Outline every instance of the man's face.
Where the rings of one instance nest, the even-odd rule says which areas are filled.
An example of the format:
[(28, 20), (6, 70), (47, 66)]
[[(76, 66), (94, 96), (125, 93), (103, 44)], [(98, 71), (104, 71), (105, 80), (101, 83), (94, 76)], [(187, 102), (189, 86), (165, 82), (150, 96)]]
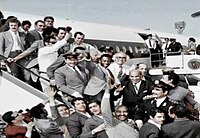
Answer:
[(77, 65), (78, 61), (79, 60), (75, 57), (70, 57), (70, 56), (66, 58), (65, 61), (67, 65), (71, 67), (75, 67)]
[(66, 31), (61, 29), (60, 29), (58, 34), (57, 37), (60, 41), (61, 40), (65, 37), (66, 33)]
[(116, 109), (115, 113), (115, 117), (120, 120), (122, 121), (126, 121), (128, 118), (128, 112), (126, 107), (123, 106), (121, 107), (117, 109)]
[(36, 26), (35, 24), (35, 29), (40, 32), (43, 32), (45, 27), (45, 24), (42, 22), (38, 22)]
[(53, 27), (54, 21), (51, 19), (46, 19), (45, 22), (46, 27)]
[(119, 65), (123, 65), (126, 61), (126, 54), (122, 53), (118, 53), (116, 57), (116, 58), (115, 62)]
[(90, 112), (94, 114), (95, 115), (100, 115), (101, 113), (101, 109), (99, 105), (96, 103), (94, 102), (89, 104), (89, 108)]
[(111, 63), (111, 59), (108, 57), (103, 57), (100, 61), (101, 66), (105, 68), (107, 68)]
[(29, 31), (30, 27), (30, 25), (28, 24), (26, 24), (22, 27), (24, 31)]
[(75, 106), (74, 104), (76, 111), (82, 112), (85, 112), (86, 108), (86, 105), (84, 101), (82, 100), (79, 100), (75, 101)]
[(164, 113), (155, 113), (157, 114), (153, 117), (150, 118), (156, 123), (162, 125), (164, 123), (165, 117)]
[(141, 71), (135, 70), (133, 71), (131, 71), (129, 76), (129, 80), (130, 79), (132, 83), (137, 84), (140, 80), (141, 82), (142, 77), (141, 73), (139, 72)]
[(10, 22), (9, 25), (10, 30), (13, 32), (17, 32), (19, 28), (19, 27), (18, 23)]
[(57, 108), (59, 113), (61, 117), (68, 117), (69, 115), (69, 111), (66, 106), (60, 106)]
[(138, 69), (141, 71), (142, 75), (146, 75), (145, 74), (147, 71), (147, 66), (144, 64), (140, 64)]
[(165, 96), (165, 94), (162, 88), (156, 87), (154, 87), (152, 91), (153, 94), (157, 96), (157, 98), (163, 98), (161, 97)]
[(84, 39), (84, 35), (77, 34), (76, 38), (74, 38), (74, 41), (76, 45), (81, 45), (83, 43)]

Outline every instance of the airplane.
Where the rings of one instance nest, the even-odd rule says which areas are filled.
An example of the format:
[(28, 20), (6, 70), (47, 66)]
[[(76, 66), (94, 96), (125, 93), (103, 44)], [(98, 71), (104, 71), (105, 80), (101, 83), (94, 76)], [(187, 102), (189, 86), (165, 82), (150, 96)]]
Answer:
[[(114, 51), (117, 52), (122, 49), (125, 52), (129, 52), (132, 58), (126, 62), (128, 65), (132, 65), (134, 63), (144, 62), (150, 67), (151, 65), (150, 52), (144, 40), (141, 36), (141, 34), (145, 35), (150, 34), (154, 34), (158, 35), (161, 39), (168, 38), (174, 38), (183, 45), (187, 47), (188, 36), (181, 35), (161, 32), (157, 31), (151, 31), (140, 29), (133, 28), (129, 27), (124, 27), (108, 25), (104, 24), (90, 23), (83, 22), (57, 18), (55, 17), (55, 26), (57, 27), (62, 26), (66, 27), (68, 26), (72, 27), (72, 33), (79, 31), (83, 32), (86, 36), (85, 42), (86, 42), (98, 48), (105, 46), (109, 46), (113, 47)], [(184, 55), (179, 55), (178, 57), (166, 56), (166, 66), (171, 66), (175, 68), (175, 72), (179, 74), (198, 74), (200, 71), (199, 61), (200, 57), (199, 55), (186, 56)], [(20, 87), (18, 83), (10, 81), (12, 79), (6, 80), (12, 76), (5, 77), (0, 75), (0, 79), (3, 81), (0, 84), (1, 93), (10, 91), (23, 91), (25, 94), (24, 89), (30, 93), (30, 89), (24, 84)], [(39, 19), (43, 20), (44, 16), (40, 16), (21, 13), (7, 11), (3, 11), (5, 17), (12, 15), (16, 16), (20, 21), (27, 20), (31, 21), (33, 23)], [(161, 68), (157, 69), (151, 69), (150, 72), (151, 75), (161, 75)], [(4, 100), (10, 98), (5, 93), (3, 97), (1, 94), (2, 101), (5, 101), (1, 105), (7, 104), (9, 108), (10, 103)], [(41, 96), (36, 96), (37, 102), (46, 98), (45, 96), (39, 97)], [(199, 90), (200, 86), (195, 86), (195, 90), (197, 95), (199, 94)], [(27, 104), (25, 105), (32, 104), (32, 99), (26, 98), (26, 99), (31, 99), (25, 103)], [(11, 90), (7, 89), (4, 84), (8, 85), (9, 83), (10, 88), (14, 88)], [(200, 81), (200, 77), (196, 76), (197, 80)], [(13, 83), (18, 86), (10, 86)], [(14, 108), (19, 110), (19, 106)], [(17, 105), (17, 103), (13, 103), (13, 105)], [(200, 39), (197, 39), (198, 44)], [(197, 65), (193, 66), (193, 64), (194, 63)], [(23, 89), (17, 89), (18, 87)], [(0, 109), (0, 115), (2, 112)], [(178, 66), (178, 70), (177, 67), (174, 66)], [(195, 96), (198, 98), (199, 96)], [(198, 100), (200, 101), (200, 97)], [(2, 110), (5, 111), (6, 109)]]

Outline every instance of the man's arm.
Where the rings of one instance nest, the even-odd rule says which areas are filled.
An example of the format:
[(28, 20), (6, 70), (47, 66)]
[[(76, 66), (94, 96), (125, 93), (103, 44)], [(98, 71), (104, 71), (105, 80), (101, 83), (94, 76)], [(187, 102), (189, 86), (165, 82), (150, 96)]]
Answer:
[(113, 126), (114, 124), (114, 120), (113, 115), (111, 110), (110, 99), (110, 86), (108, 86), (109, 85), (107, 81), (107, 88), (106, 86), (105, 92), (102, 99), (101, 103), (101, 107), (103, 118), (108, 126)]
[(50, 80), (55, 80), (55, 75), (54, 74), (55, 70), (64, 65), (65, 63), (65, 58), (61, 55), (62, 56), (58, 57), (56, 61), (50, 65), (47, 69), (47, 76), (48, 76)]
[(35, 41), (28, 49), (24, 51), (20, 54), (14, 58), (14, 60), (15, 62), (29, 55), (38, 48), (39, 48), (39, 46), (42, 42), (44, 40), (37, 40), (39, 41)]

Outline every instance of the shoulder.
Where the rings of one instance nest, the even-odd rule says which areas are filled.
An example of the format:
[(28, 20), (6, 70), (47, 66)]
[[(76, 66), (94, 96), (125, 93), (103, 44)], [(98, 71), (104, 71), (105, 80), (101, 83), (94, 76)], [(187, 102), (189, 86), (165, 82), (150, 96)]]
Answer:
[(55, 73), (59, 72), (63, 72), (65, 70), (69, 68), (65, 65), (64, 66), (60, 67), (59, 68), (55, 70)]

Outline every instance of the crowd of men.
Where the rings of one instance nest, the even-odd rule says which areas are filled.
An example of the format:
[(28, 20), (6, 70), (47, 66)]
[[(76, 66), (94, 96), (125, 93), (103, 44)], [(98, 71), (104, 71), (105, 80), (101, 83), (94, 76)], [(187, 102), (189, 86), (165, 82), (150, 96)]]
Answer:
[[(185, 83), (180, 81), (179, 76), (170, 68), (163, 69), (163, 75), (157, 80), (153, 80), (148, 73), (146, 63), (136, 63), (131, 67), (125, 64), (129, 57), (123, 52), (114, 53), (113, 48), (109, 47), (105, 47), (98, 49), (84, 42), (85, 35), (81, 32), (77, 32), (72, 35), (71, 31), (72, 27), (54, 27), (54, 18), (51, 16), (47, 16), (42, 20), (40, 19), (34, 22), (35, 29), (29, 31), (31, 24), (29, 21), (20, 22), (17, 17), (9, 16), (0, 27), (0, 53), (1, 65), (8, 65), (13, 75), (45, 93), (49, 97), (44, 102), (32, 107), (25, 112), (13, 111), (9, 111), (3, 114), (2, 118), (7, 124), (5, 131), (6, 137), (11, 138), (83, 138), (166, 138), (200, 138), (200, 133), (198, 130), (200, 126), (198, 115), (200, 108), (200, 104), (194, 100), (194, 96)], [(50, 118), (44, 107), (49, 102), (52, 116)], [(20, 67), (28, 68), (31, 73), (21, 68)], [(62, 98), (58, 101), (58, 94)]]

